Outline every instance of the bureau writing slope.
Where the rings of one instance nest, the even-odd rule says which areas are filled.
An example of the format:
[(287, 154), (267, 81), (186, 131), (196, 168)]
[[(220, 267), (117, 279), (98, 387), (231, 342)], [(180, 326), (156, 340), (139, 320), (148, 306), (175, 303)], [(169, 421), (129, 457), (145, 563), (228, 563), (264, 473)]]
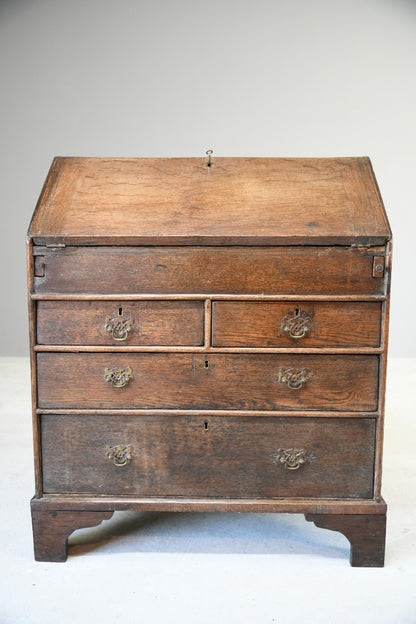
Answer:
[(368, 158), (306, 159), (250, 158), (203, 158), (141, 159), (55, 158), (28, 231), (28, 269), (36, 491), (31, 503), (36, 560), (65, 561), (68, 535), (78, 528), (97, 525), (118, 510), (285, 512), (302, 513), (317, 526), (342, 532), (351, 543), (351, 564), (357, 566), (383, 566), (386, 506), (380, 494), (391, 248), (391, 232)]

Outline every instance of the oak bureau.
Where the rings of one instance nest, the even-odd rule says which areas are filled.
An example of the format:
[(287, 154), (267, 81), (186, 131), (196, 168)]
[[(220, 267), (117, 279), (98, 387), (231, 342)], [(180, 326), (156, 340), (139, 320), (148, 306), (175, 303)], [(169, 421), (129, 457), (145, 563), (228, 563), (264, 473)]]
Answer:
[(35, 555), (39, 561), (65, 561), (69, 534), (80, 527), (95, 526), (118, 510), (273, 512), (302, 513), (317, 526), (342, 532), (350, 541), (352, 566), (383, 566), (387, 506), (380, 495), (391, 251), (391, 234), (369, 158), (300, 159), (266, 158), (206, 158), (55, 158), (47, 177), (28, 231), (28, 271), (36, 493), (31, 502)]

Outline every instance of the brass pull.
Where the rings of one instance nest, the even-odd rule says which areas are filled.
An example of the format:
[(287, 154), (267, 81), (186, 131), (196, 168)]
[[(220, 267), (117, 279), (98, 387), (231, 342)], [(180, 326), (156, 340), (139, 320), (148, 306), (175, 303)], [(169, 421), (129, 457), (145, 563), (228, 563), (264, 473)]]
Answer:
[(295, 308), (294, 312), (290, 312), (281, 320), (281, 327), (282, 331), (287, 332), (291, 338), (296, 339), (303, 338), (312, 328), (312, 318), (308, 313), (297, 308)]
[(128, 335), (134, 327), (134, 320), (128, 312), (126, 313), (122, 307), (119, 307), (117, 311), (111, 316), (106, 319), (104, 327), (107, 332), (111, 333), (114, 340), (119, 341), (123, 341), (127, 339)]
[(112, 446), (107, 444), (106, 452), (108, 459), (112, 460), (115, 465), (119, 467), (125, 466), (128, 461), (132, 460), (135, 456), (134, 451), (134, 447), (131, 445), (125, 445), (121, 444)]
[(113, 387), (117, 388), (121, 388), (126, 386), (134, 377), (132, 367), (128, 366), (124, 368), (120, 367), (108, 368), (107, 366), (104, 371), (104, 377), (105, 381), (109, 382)]
[(304, 384), (312, 378), (312, 373), (308, 369), (304, 368), (280, 368), (277, 375), (277, 380), (279, 383), (286, 384), (290, 389), (297, 390), (303, 387)]
[(307, 459), (306, 453), (306, 449), (300, 448), (292, 448), (288, 449), (278, 449), (276, 456), (277, 462), (281, 464), (288, 470), (296, 470), (306, 463)]

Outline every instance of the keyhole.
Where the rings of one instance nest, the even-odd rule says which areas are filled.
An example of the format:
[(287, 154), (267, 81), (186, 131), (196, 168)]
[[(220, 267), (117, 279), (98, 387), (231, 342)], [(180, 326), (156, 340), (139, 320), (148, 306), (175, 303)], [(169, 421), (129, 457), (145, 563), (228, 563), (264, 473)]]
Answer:
[(299, 310), (300, 312), (299, 308), (295, 308), (295, 314), (296, 316), (299, 315)]
[(209, 360), (205, 360), (204, 363), (204, 368), (207, 369), (208, 369), (210, 365), (209, 364)]
[(123, 309), (124, 308), (120, 307), (118, 309), (118, 315), (121, 316), (123, 315)]
[(208, 421), (205, 421), (204, 424), (204, 430), (207, 431), (208, 431)]

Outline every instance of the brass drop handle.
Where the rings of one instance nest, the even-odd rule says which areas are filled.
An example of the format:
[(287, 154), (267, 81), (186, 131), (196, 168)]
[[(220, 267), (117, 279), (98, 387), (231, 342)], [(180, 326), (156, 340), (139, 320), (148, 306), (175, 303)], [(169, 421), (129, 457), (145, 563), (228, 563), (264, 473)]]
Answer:
[(303, 387), (303, 385), (311, 379), (312, 375), (311, 371), (306, 368), (282, 368), (278, 369), (277, 378), (278, 383), (286, 384), (291, 390), (297, 390)]
[(106, 367), (104, 371), (104, 377), (105, 381), (109, 382), (115, 388), (121, 388), (126, 386), (130, 381), (134, 379), (132, 367), (128, 366), (124, 368), (122, 367), (116, 367), (110, 368)]
[(117, 311), (106, 319), (104, 327), (107, 332), (111, 334), (113, 339), (117, 341), (122, 341), (126, 340), (129, 334), (134, 328), (134, 320), (130, 314), (122, 307), (120, 306)]
[(307, 333), (311, 331), (312, 327), (312, 318), (308, 313), (296, 307), (293, 312), (288, 313), (281, 321), (281, 327), (282, 331), (287, 333), (292, 338), (297, 340), (306, 336)]
[(283, 465), (285, 469), (290, 470), (297, 470), (307, 462), (307, 454), (306, 449), (302, 448), (290, 448), (288, 449), (278, 449), (276, 456), (276, 460), (279, 464)]
[(107, 445), (106, 450), (106, 454), (108, 459), (113, 461), (114, 465), (120, 467), (124, 466), (135, 457), (135, 450), (133, 445), (128, 445), (120, 444), (118, 445)]

